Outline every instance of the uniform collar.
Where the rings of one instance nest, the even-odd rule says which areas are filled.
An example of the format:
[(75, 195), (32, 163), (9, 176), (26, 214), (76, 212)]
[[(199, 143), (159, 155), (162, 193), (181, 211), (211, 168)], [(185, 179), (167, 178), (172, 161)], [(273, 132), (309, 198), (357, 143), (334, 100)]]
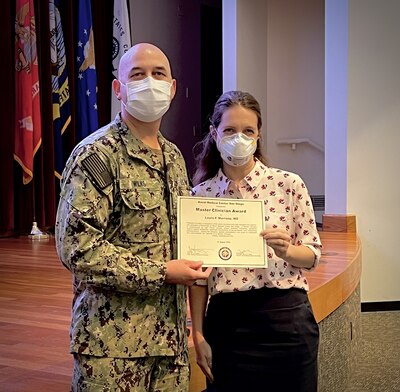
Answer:
[[(154, 150), (149, 147), (145, 144), (133, 134), (118, 113), (115, 122), (119, 130), (119, 133), (126, 148), (128, 155), (134, 158), (139, 159), (143, 161), (151, 167), (157, 168), (155, 162), (158, 162), (158, 159), (155, 159), (156, 153), (155, 155)], [(165, 164), (167, 164), (169, 160), (170, 154), (172, 150), (171, 145), (162, 135), (160, 131), (158, 131), (157, 137), (163, 153), (165, 161)]]

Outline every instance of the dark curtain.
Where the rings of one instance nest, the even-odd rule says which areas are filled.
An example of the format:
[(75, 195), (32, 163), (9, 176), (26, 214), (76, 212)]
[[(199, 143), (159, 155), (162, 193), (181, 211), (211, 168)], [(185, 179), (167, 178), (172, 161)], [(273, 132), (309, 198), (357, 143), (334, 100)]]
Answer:
[[(34, 220), (42, 230), (52, 232), (54, 227), (60, 182), (54, 173), (54, 160), (52, 106), (51, 71), (49, 33), (49, 16), (48, 1), (35, 0), (35, 10), (37, 41), (39, 61), (39, 77), (41, 100), (42, 124), (42, 144), (34, 159), (34, 179), (29, 183), (23, 186), (22, 177), (22, 169), (13, 159), (14, 145), (14, 40), (15, 0), (7, 0), (0, 3), (1, 20), (0, 29), (3, 70), (0, 74), (0, 99), (2, 124), (0, 128), (1, 141), (0, 146), (1, 167), (0, 174), (0, 236), (8, 236), (29, 234)], [(98, 91), (97, 100), (100, 127), (110, 121), (111, 56), (112, 44), (113, 0), (92, 0), (92, 16), (94, 36)], [(75, 135), (75, 64), (74, 57), (78, 0), (60, 0), (60, 8), (67, 60), (72, 115), (71, 122), (63, 136), (63, 145), (65, 157), (69, 155), (77, 141)]]

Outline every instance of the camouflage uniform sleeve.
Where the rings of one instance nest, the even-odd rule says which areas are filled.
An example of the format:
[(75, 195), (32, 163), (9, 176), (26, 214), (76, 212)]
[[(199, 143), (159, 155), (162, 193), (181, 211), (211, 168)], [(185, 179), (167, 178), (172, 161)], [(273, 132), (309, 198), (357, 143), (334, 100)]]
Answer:
[[(56, 221), (56, 240), (57, 252), (63, 264), (74, 274), (76, 279), (88, 285), (124, 292), (130, 292), (140, 294), (149, 294), (156, 293), (165, 282), (166, 267), (164, 262), (153, 260), (136, 255), (129, 249), (114, 245), (108, 240), (106, 232), (113, 210), (112, 181), (102, 190), (89, 175), (82, 165), (84, 158), (88, 155), (87, 151), (67, 164), (64, 174)], [(102, 163), (109, 161), (102, 156)]]

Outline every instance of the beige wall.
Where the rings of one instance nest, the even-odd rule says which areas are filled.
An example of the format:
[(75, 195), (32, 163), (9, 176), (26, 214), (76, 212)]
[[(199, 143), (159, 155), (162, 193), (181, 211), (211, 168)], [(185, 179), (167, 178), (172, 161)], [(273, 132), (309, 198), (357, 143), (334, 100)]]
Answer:
[(276, 145), (277, 141), (283, 139), (308, 139), (320, 146), (324, 145), (324, 5), (322, 0), (268, 0), (267, 69), (267, 152), (272, 165), (296, 172), (302, 176), (306, 183), (311, 194), (324, 195), (324, 153), (308, 144), (298, 144), (293, 151), (289, 145)]
[(224, 91), (236, 88), (251, 92), (260, 102), (263, 115), (263, 140), (266, 153), (271, 165), (301, 174), (312, 194), (324, 194), (324, 153), (306, 144), (297, 144), (296, 149), (292, 150), (290, 145), (279, 145), (275, 142), (281, 139), (306, 138), (323, 147), (324, 141), (324, 4), (322, 0), (224, 0), (223, 5), (223, 13), (231, 18), (236, 16), (236, 23), (226, 23), (224, 31)]
[[(236, 9), (236, 23), (231, 23), (228, 31), (224, 26), (224, 36), (236, 40), (235, 45), (224, 46), (224, 51), (234, 47), (237, 64), (233, 64), (231, 53), (224, 53), (224, 58), (231, 57), (229, 62), (224, 63), (224, 76), (234, 69), (235, 75), (224, 79), (224, 89), (239, 88), (253, 92), (260, 101), (264, 115), (264, 143), (272, 165), (297, 172), (303, 177), (311, 194), (323, 194), (325, 189), (330, 213), (348, 213), (357, 215), (357, 229), (363, 245), (363, 269), (361, 285), (361, 298), (363, 302), (400, 301), (400, 260), (397, 241), (400, 216), (399, 196), (400, 140), (400, 52), (399, 48), (400, 26), (400, 1), (394, 0), (223, 0), (223, 13)], [(306, 137), (322, 145), (328, 140), (325, 157), (321, 152), (306, 145), (298, 145), (295, 151), (276, 145), (276, 139)], [(325, 53), (324, 40), (324, 28), (327, 21), (331, 24), (327, 44)], [(332, 7), (346, 7), (335, 15), (329, 13)], [(327, 81), (327, 106), (324, 110), (325, 76)], [(343, 62), (335, 62), (336, 53), (344, 53)], [(334, 73), (337, 65), (343, 67), (342, 72)], [(335, 105), (342, 105), (339, 113)], [(343, 143), (338, 143), (338, 138), (344, 138)], [(325, 66), (329, 73), (324, 76)], [(324, 53), (328, 61), (325, 65)], [(232, 34), (232, 28), (238, 29)], [(325, 18), (325, 7), (328, 13)]]
[(396, 0), (349, 0), (348, 111), (348, 139), (347, 158), (348, 162), (347, 203), (348, 210), (357, 215), (357, 224), (363, 247), (363, 269), (361, 285), (362, 301), (400, 301), (400, 272), (399, 235), (400, 207), (399, 203), (400, 187), (399, 175), (400, 167), (400, 49), (399, 45), (400, 29), (400, 2)]

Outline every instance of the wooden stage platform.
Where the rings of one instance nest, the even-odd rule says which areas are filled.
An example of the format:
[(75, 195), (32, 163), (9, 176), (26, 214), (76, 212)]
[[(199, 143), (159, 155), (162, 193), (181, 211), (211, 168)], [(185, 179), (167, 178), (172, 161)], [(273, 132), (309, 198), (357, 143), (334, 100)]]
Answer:
[[(53, 239), (45, 241), (33, 241), (25, 237), (0, 239), (0, 391), (9, 392), (67, 392), (69, 389), (72, 365), (72, 359), (68, 351), (69, 341), (68, 332), (69, 328), (72, 293), (70, 272), (64, 268), (57, 258)], [(321, 236), (324, 247), (324, 254), (320, 266), (313, 272), (308, 274), (311, 287), (310, 297), (318, 322), (338, 307), (352, 292), (359, 282), (361, 267), (359, 243), (355, 233), (328, 233), (322, 232)], [(192, 381), (191, 392), (200, 392), (205, 381), (199, 375), (199, 368), (195, 369), (195, 376)], [(191, 349), (191, 360), (195, 360)]]

